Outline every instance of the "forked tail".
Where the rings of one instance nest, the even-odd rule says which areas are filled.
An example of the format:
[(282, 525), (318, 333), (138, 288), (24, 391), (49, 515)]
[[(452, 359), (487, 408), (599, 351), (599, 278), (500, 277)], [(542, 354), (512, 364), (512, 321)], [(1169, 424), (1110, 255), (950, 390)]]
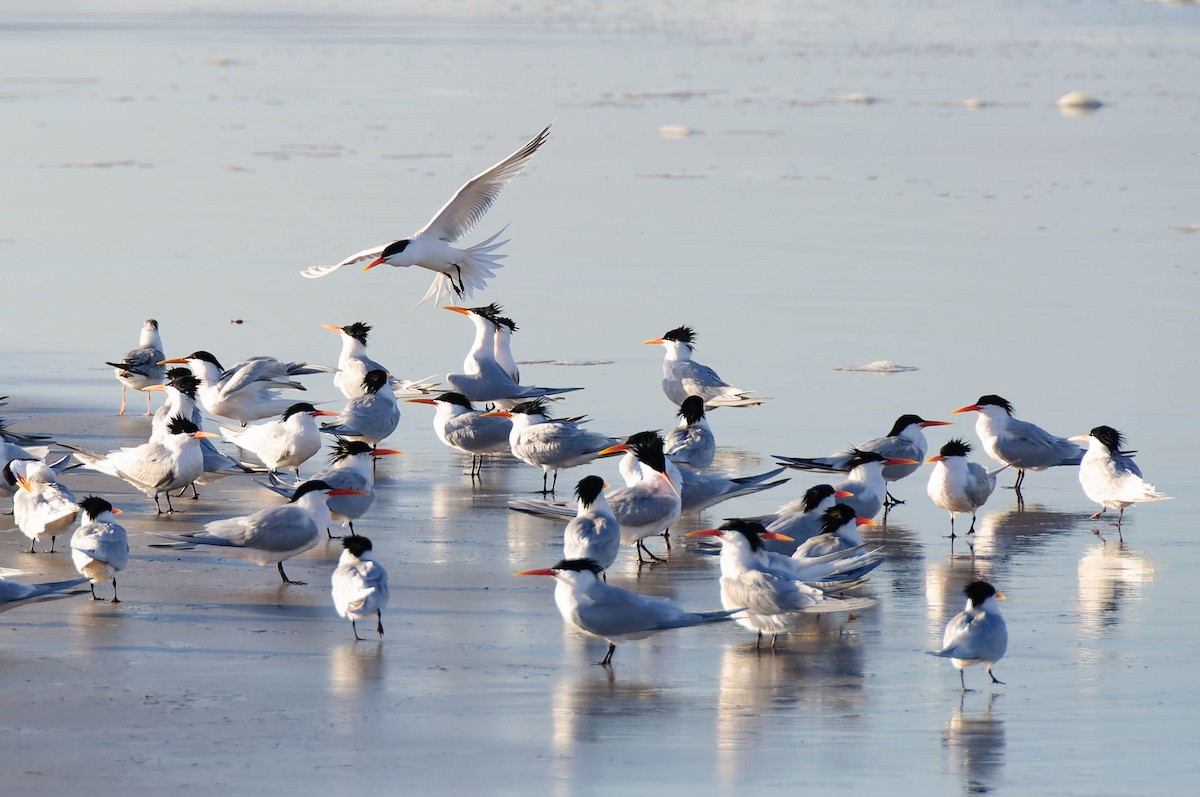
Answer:
[(418, 306), (431, 299), (438, 305), (442, 304), (443, 299), (452, 295), (458, 300), (469, 299), (474, 291), (484, 289), (488, 280), (495, 276), (494, 270), (504, 266), (500, 261), (507, 255), (495, 253), (509, 240), (495, 240), (507, 230), (507, 225), (498, 232), (481, 242), (464, 250), (463, 262), (458, 263), (452, 273), (446, 274), (440, 273), (436, 274), (428, 290), (417, 304)]

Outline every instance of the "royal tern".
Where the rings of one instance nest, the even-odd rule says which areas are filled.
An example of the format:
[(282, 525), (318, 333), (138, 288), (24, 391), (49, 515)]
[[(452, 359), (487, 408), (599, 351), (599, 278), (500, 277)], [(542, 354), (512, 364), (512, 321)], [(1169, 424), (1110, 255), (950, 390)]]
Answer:
[(386, 569), (375, 559), (371, 541), (363, 536), (352, 534), (343, 538), (343, 551), (331, 578), (331, 592), (334, 605), (339, 616), (350, 620), (355, 641), (363, 641), (357, 634), (356, 621), (374, 615), (377, 621), (376, 631), (380, 638), (384, 635), (381, 616), (389, 601), (388, 575)]
[(519, 328), (510, 317), (499, 315), (503, 311), (497, 306), (492, 318), (496, 328), (494, 342), (494, 357), (497, 363), (510, 377), (516, 383), (520, 384), (520, 373), (519, 368), (511, 349), (512, 334)]
[[(845, 472), (849, 470), (849, 463), (855, 450), (875, 452), (889, 458), (913, 460), (913, 464), (886, 466), (883, 470), (883, 477), (886, 482), (893, 482), (911, 475), (924, 460), (928, 450), (928, 442), (922, 429), (937, 426), (950, 425), (950, 422), (926, 420), (916, 414), (905, 414), (898, 418), (886, 436), (865, 441), (851, 449), (838, 451), (828, 456), (814, 458), (786, 457), (788, 467), (817, 472)], [(889, 493), (884, 500), (889, 503), (904, 503), (891, 497)]]
[(282, 414), (293, 401), (278, 396), (278, 388), (305, 390), (304, 385), (294, 380), (295, 376), (334, 371), (331, 367), (300, 362), (283, 362), (271, 357), (257, 356), (246, 359), (225, 370), (219, 361), (209, 352), (201, 350), (183, 357), (164, 360), (160, 364), (185, 363), (200, 381), (198, 394), (200, 402), (207, 412), (236, 420), (242, 424)]
[(167, 434), (160, 440), (154, 440), (139, 446), (122, 448), (107, 454), (65, 445), (83, 463), (83, 467), (122, 479), (155, 500), (158, 514), (163, 514), (159, 502), (159, 494), (166, 494), (169, 514), (174, 512), (170, 497), (171, 490), (180, 490), (200, 478), (203, 473), (203, 457), (199, 444), (200, 439), (218, 437), (218, 435), (202, 431), (191, 421), (177, 416), (170, 421)]
[[(846, 463), (846, 479), (834, 485), (836, 491), (851, 494), (842, 501), (855, 510), (858, 516), (872, 518), (883, 508), (887, 493), (886, 482), (883, 476), (883, 469), (887, 466), (920, 464), (914, 460), (906, 458), (889, 458), (877, 452), (852, 449)], [(792, 464), (794, 458), (772, 455), (785, 466), (808, 470), (808, 466)]]
[(85, 590), (73, 590), (72, 588), (89, 581), (85, 578), (56, 582), (31, 584), (0, 577), (0, 613), (25, 604), (68, 597), (72, 595), (84, 594)]
[[(542, 399), (518, 403), (510, 410), (495, 410), (484, 414), (484, 417), (507, 417), (512, 424), (509, 436), (510, 450), (515, 457), (528, 464), (543, 469), (543, 494), (554, 493), (559, 470), (585, 464), (597, 458), (601, 452), (618, 442), (616, 438), (585, 429), (579, 424), (583, 416), (572, 418), (551, 418)], [(552, 472), (553, 480), (547, 489), (547, 483)]]
[(656, 561), (662, 560), (645, 549), (644, 539), (661, 533), (669, 546), (668, 530), (681, 516), (682, 502), (678, 484), (681, 479), (678, 468), (664, 457), (662, 435), (656, 431), (643, 431), (630, 436), (625, 442), (614, 445), (598, 453), (603, 456), (625, 452), (620, 468), (627, 486), (612, 490), (606, 498), (620, 524), (622, 543), (636, 547), (639, 565), (644, 564), (643, 553)]
[(275, 563), (283, 583), (300, 585), (306, 582), (289, 580), (284, 570), (282, 562), (315, 546), (319, 539), (319, 532), (331, 524), (330, 510), (326, 503), (331, 497), (361, 494), (356, 490), (336, 488), (319, 479), (303, 482), (295, 491), (290, 503), (261, 510), (252, 514), (207, 523), (202, 531), (178, 535), (161, 535), (184, 543), (219, 546), (231, 549), (231, 555), (240, 556), (261, 565)]
[(324, 328), (339, 334), (342, 345), (333, 381), (336, 386), (348, 400), (365, 394), (364, 380), (368, 372), (375, 370), (382, 370), (389, 374), (389, 383), (393, 386), (393, 390), (400, 384), (391, 374), (387, 368), (366, 355), (367, 338), (373, 328), (361, 321), (342, 326), (323, 324)]
[(13, 460), (4, 467), (15, 476), (19, 488), (13, 497), (13, 515), (18, 527), (30, 540), (29, 553), (35, 553), (36, 542), (40, 538), (49, 537), (51, 541), (50, 553), (55, 553), (55, 537), (64, 533), (77, 516), (80, 508), (70, 490), (58, 482), (54, 471), (41, 460)]
[(0, 468), (3, 468), (4, 475), (0, 479), (0, 493), (11, 498), (19, 488), (15, 475), (6, 467), (12, 462), (20, 460), (40, 460), (49, 454), (49, 448), (44, 446), (35, 446), (23, 447), (0, 439)]
[(1004, 684), (992, 674), (992, 666), (1003, 657), (1006, 650), (1008, 638), (1006, 624), (999, 610), (997, 600), (1006, 598), (990, 584), (983, 581), (975, 581), (963, 588), (967, 598), (965, 609), (948, 621), (943, 637), (942, 650), (927, 652), (931, 655), (951, 659), (953, 664), (959, 671), (962, 690), (967, 692), (963, 671), (965, 667), (984, 664), (993, 684)]
[[(198, 401), (199, 382), (187, 368), (173, 368), (168, 372), (166, 385), (150, 385), (144, 390), (165, 392), (167, 400), (156, 410), (152, 419), (150, 440), (160, 442), (171, 433), (168, 426), (173, 417), (183, 417), (193, 422), (198, 428), (202, 428), (204, 417)], [(218, 450), (208, 437), (199, 440), (203, 461), (204, 475), (192, 484), (193, 498), (198, 498), (195, 484), (207, 484), (227, 476), (246, 473), (247, 469), (232, 458)]]
[(620, 543), (620, 525), (602, 492), (609, 487), (600, 476), (590, 475), (579, 481), (575, 490), (577, 501), (577, 515), (568, 522), (564, 532), (564, 559), (570, 560), (587, 559), (593, 561), (606, 571), (612, 566), (618, 555)]
[(791, 555), (793, 559), (800, 561), (861, 547), (865, 543), (858, 531), (859, 526), (872, 526), (876, 525), (872, 519), (857, 517), (853, 509), (845, 504), (835, 504), (823, 512), (819, 518), (821, 532), (800, 543)]
[[(127, 351), (120, 362), (105, 362), (115, 369), (115, 375), (122, 387), (122, 396), (119, 415), (124, 415), (126, 407), (126, 393), (128, 389), (143, 390), (148, 386), (162, 384), (165, 376), (165, 370), (161, 362), (165, 356), (157, 320), (148, 319), (143, 322), (140, 333), (138, 347)], [(150, 415), (151, 397), (146, 394), (147, 408), (146, 415)]]
[(645, 638), (660, 631), (728, 620), (741, 609), (700, 613), (687, 612), (674, 602), (667, 599), (640, 595), (602, 581), (598, 577), (604, 570), (595, 562), (587, 559), (561, 560), (550, 568), (521, 571), (518, 576), (550, 576), (556, 579), (555, 602), (564, 621), (570, 626), (588, 635), (608, 641), (609, 647), (600, 665), (609, 667), (618, 642)]
[(976, 432), (987, 454), (1002, 465), (1010, 465), (1019, 472), (1013, 487), (1021, 500), (1020, 489), (1027, 470), (1040, 471), (1053, 466), (1078, 465), (1083, 453), (1081, 448), (1067, 439), (1056, 436), (1033, 424), (1013, 418), (1013, 405), (999, 395), (989, 394), (980, 397), (976, 403), (956, 409), (953, 413), (978, 412)]
[(73, 562), (78, 572), (89, 579), (93, 601), (98, 599), (95, 593), (95, 583), (111, 580), (113, 590), (112, 603), (118, 603), (116, 573), (124, 569), (128, 563), (129, 549), (126, 530), (114, 520), (114, 515), (121, 512), (101, 497), (90, 495), (78, 503), (84, 516), (70, 541)]
[(756, 632), (756, 647), (761, 644), (763, 632), (772, 634), (772, 647), (779, 634), (796, 630), (806, 614), (861, 610), (874, 605), (875, 601), (865, 598), (835, 598), (827, 596), (821, 589), (796, 578), (788, 572), (772, 568), (767, 564), (762, 546), (762, 539), (776, 539), (780, 536), (763, 530), (760, 524), (731, 521), (716, 529), (707, 529), (688, 533), (688, 537), (717, 537), (721, 543), (719, 586), (724, 608), (743, 607), (744, 613), (733, 619), (741, 626)]
[(393, 433), (398, 426), (401, 414), (395, 395), (390, 389), (384, 389), (388, 382), (387, 372), (377, 369), (367, 373), (362, 382), (364, 393), (349, 400), (335, 420), (321, 425), (321, 431), (333, 434), (341, 438), (364, 441), (374, 446)]
[(664, 439), (664, 452), (674, 463), (698, 470), (706, 469), (712, 464), (716, 451), (715, 439), (705, 415), (704, 400), (701, 396), (692, 395), (685, 398), (676, 414), (680, 419), (678, 425), (667, 433)]
[(754, 406), (762, 404), (768, 397), (756, 396), (750, 392), (730, 385), (722, 380), (713, 369), (691, 360), (696, 334), (690, 326), (680, 326), (665, 333), (662, 337), (643, 341), (643, 344), (662, 344), (666, 351), (663, 367), (662, 387), (665, 394), (675, 405), (681, 405), (689, 395), (699, 395), (709, 408), (724, 406)]
[(1125, 508), (1135, 503), (1171, 499), (1167, 495), (1157, 492), (1154, 485), (1144, 482), (1141, 470), (1131, 457), (1137, 452), (1121, 450), (1125, 442), (1123, 435), (1110, 426), (1096, 426), (1088, 434), (1069, 438), (1074, 443), (1086, 443), (1088, 447), (1080, 463), (1079, 480), (1087, 497), (1101, 506), (1101, 510), (1089, 518), (1094, 520), (1100, 518), (1108, 508), (1119, 509), (1117, 525), (1120, 529)]
[(789, 537), (791, 542), (769, 542), (764, 546), (771, 552), (789, 555), (794, 552), (799, 544), (822, 532), (822, 516), (825, 511), (836, 504), (839, 499), (851, 497), (850, 493), (836, 491), (830, 484), (819, 484), (807, 489), (802, 497), (780, 507), (773, 513), (743, 519), (756, 520), (763, 524), (766, 530)]
[(262, 424), (234, 429), (221, 426), (220, 433), (234, 445), (253, 454), (272, 472), (291, 467), (299, 477), (299, 466), (317, 453), (321, 446), (321, 436), (315, 418), (325, 416), (338, 416), (334, 412), (316, 409), (311, 403), (297, 403), (290, 406), (279, 419)]
[(471, 321), (475, 329), (473, 341), (463, 363), (463, 374), (446, 374), (446, 382), (454, 391), (462, 394), (472, 401), (491, 402), (511, 400), (532, 399), (574, 391), (580, 388), (548, 388), (520, 385), (513, 377), (496, 359), (496, 340), (500, 323), (495, 319), (501, 309), (494, 303), (483, 307), (465, 308), (445, 305), (444, 309), (461, 314)]
[(723, 543), (733, 543), (737, 546), (748, 546), (749, 553), (739, 550), (740, 558), (752, 554), (759, 567), (790, 578), (824, 588), (846, 589), (862, 582), (868, 574), (883, 562), (881, 549), (865, 550), (861, 544), (816, 555), (811, 555), (798, 550), (789, 556), (773, 553), (761, 541), (777, 539), (782, 536), (768, 531), (759, 521), (734, 517), (717, 528), (703, 530), (685, 535), (689, 537), (721, 537)]
[(967, 460), (967, 456), (973, 448), (962, 439), (952, 439), (941, 447), (939, 454), (927, 460), (935, 464), (927, 486), (927, 492), (934, 504), (949, 512), (951, 521), (951, 538), (955, 538), (954, 517), (956, 513), (970, 513), (972, 517), (968, 534), (974, 534), (977, 510), (984, 505), (995, 489), (998, 473), (1007, 466), (987, 472), (981, 465)]
[(463, 250), (449, 245), (471, 230), (493, 204), (503, 187), (525, 167), (549, 136), (549, 124), (523, 147), (466, 182), (425, 226), (407, 238), (376, 246), (359, 252), (332, 266), (313, 266), (300, 273), (307, 278), (323, 277), (343, 266), (366, 262), (364, 271), (381, 264), (402, 267), (418, 266), (437, 273), (429, 289), (418, 304), (432, 298), (435, 302), (452, 292), (461, 299), (471, 296), (474, 290), (484, 288), (505, 255), (495, 253), (506, 241), (496, 241), (503, 229), (476, 245)]
[[(336, 439), (329, 458), (329, 467), (313, 475), (312, 479), (324, 482), (336, 488), (349, 489), (351, 493), (340, 493), (327, 501), (331, 519), (349, 525), (350, 532), (354, 533), (353, 521), (363, 516), (376, 501), (374, 470), (374, 461), (377, 457), (404, 454), (399, 450), (374, 448), (366, 442)], [(300, 484), (287, 485), (272, 474), (270, 483), (257, 482), (261, 485), (286, 498), (292, 499)], [(326, 526), (327, 535), (332, 538), (332, 533)]]
[(471, 456), (471, 474), (474, 478), (480, 474), (484, 455), (494, 453), (508, 453), (510, 449), (509, 439), (513, 424), (509, 417), (489, 416), (482, 411), (475, 409), (471, 401), (460, 393), (450, 391), (431, 398), (414, 398), (405, 400), (410, 403), (420, 403), (434, 406), (436, 410), (433, 420), (433, 428), (440, 441), (447, 446)]

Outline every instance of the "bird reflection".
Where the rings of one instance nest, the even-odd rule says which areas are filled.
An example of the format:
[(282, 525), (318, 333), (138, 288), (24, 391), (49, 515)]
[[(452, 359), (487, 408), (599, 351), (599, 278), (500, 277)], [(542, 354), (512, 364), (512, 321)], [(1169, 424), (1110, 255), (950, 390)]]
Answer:
[(1154, 564), (1130, 551), (1123, 543), (1101, 542), (1085, 552), (1078, 565), (1078, 586), (1080, 611), (1085, 628), (1092, 633), (1099, 633), (1116, 626), (1119, 621), (1119, 611), (1122, 606), (1142, 598), (1142, 585), (1152, 582), (1155, 574)]
[(1027, 504), (1023, 510), (1014, 508), (990, 513), (978, 519), (976, 533), (966, 538), (973, 547), (973, 556), (1003, 563), (1015, 555), (1030, 553), (1052, 542), (1058, 537), (1082, 527), (1086, 519), (1077, 513), (1053, 511), (1039, 504)]
[[(947, 620), (963, 609), (965, 602), (963, 587), (974, 581), (985, 581), (995, 583), (993, 575), (993, 562), (987, 558), (959, 555), (940, 562), (930, 562), (925, 569), (925, 592), (928, 636), (932, 640), (941, 640)], [(936, 649), (942, 645), (932, 645)]]
[(350, 642), (337, 645), (332, 652), (330, 659), (329, 684), (330, 692), (340, 697), (351, 697), (367, 691), (374, 696), (382, 680), (384, 646), (382, 642), (372, 641), (365, 644)]
[(967, 708), (964, 696), (950, 718), (943, 735), (943, 741), (948, 757), (948, 771), (952, 774), (962, 777), (965, 794), (985, 794), (994, 791), (1003, 779), (1006, 738), (1003, 720), (996, 716), (995, 703), (999, 696), (994, 692), (987, 696), (983, 709)]

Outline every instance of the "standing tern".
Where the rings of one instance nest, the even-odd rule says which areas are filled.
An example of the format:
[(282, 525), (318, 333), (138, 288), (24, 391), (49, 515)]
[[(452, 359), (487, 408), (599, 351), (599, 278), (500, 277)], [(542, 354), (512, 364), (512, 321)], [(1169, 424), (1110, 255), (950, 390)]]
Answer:
[(315, 418), (325, 416), (337, 417), (337, 413), (316, 409), (312, 404), (303, 402), (290, 405), (280, 418), (263, 424), (232, 429), (227, 427), (220, 427), (220, 433), (234, 445), (253, 454), (273, 473), (285, 468), (292, 468), (299, 477), (299, 466), (317, 453), (321, 446), (321, 436)]
[(72, 595), (84, 594), (84, 590), (74, 590), (73, 588), (88, 581), (84, 578), (49, 583), (31, 584), (0, 577), (0, 613), (25, 604), (68, 597)]
[(393, 433), (398, 426), (401, 414), (395, 395), (390, 389), (384, 389), (388, 382), (388, 377), (385, 371), (377, 369), (367, 373), (362, 382), (363, 394), (349, 400), (335, 420), (321, 425), (321, 431), (333, 434), (346, 439), (364, 441), (374, 446)]
[(854, 510), (845, 504), (834, 504), (820, 515), (820, 533), (800, 543), (791, 555), (793, 559), (802, 561), (812, 557), (817, 557), (861, 547), (865, 544), (858, 530), (859, 526), (876, 526), (873, 520), (856, 516)]
[[(915, 460), (904, 458), (889, 458), (877, 452), (852, 449), (849, 457), (845, 462), (847, 477), (833, 487), (836, 491), (850, 493), (842, 501), (855, 510), (858, 516), (872, 518), (883, 508), (887, 493), (886, 482), (883, 476), (883, 469), (888, 466), (920, 464)], [(802, 460), (799, 464), (794, 464), (795, 458), (772, 455), (783, 464), (803, 470), (809, 469)]]
[(662, 388), (667, 397), (678, 406), (690, 395), (699, 395), (709, 408), (721, 406), (754, 406), (762, 404), (767, 398), (730, 385), (722, 380), (713, 369), (691, 360), (696, 334), (691, 327), (681, 326), (667, 332), (661, 337), (643, 341), (643, 344), (662, 344), (666, 351), (663, 367)]
[(177, 416), (170, 421), (167, 435), (160, 440), (154, 440), (139, 446), (122, 448), (107, 454), (64, 445), (84, 463), (83, 467), (122, 479), (155, 500), (158, 514), (163, 514), (159, 501), (159, 494), (165, 494), (169, 514), (174, 512), (170, 497), (171, 490), (180, 490), (200, 478), (203, 473), (203, 457), (199, 444), (199, 439), (219, 437), (217, 434), (202, 431), (191, 421)]
[(953, 664), (959, 671), (962, 691), (968, 691), (965, 686), (964, 667), (983, 664), (993, 684), (1004, 684), (992, 674), (992, 666), (1005, 655), (1008, 638), (1006, 624), (999, 610), (997, 599), (1003, 600), (1005, 596), (985, 581), (974, 581), (963, 589), (968, 599), (965, 608), (948, 622), (943, 636), (942, 649), (927, 652), (931, 655), (951, 659)]
[(1094, 520), (1100, 518), (1108, 508), (1119, 509), (1117, 524), (1119, 530), (1125, 508), (1135, 503), (1171, 499), (1167, 495), (1157, 492), (1154, 485), (1145, 482), (1141, 470), (1131, 457), (1137, 452), (1121, 450), (1125, 442), (1123, 435), (1110, 426), (1096, 426), (1088, 434), (1069, 438), (1074, 443), (1086, 443), (1088, 447), (1080, 464), (1079, 480), (1087, 497), (1101, 506), (1101, 510), (1089, 518)]
[[(150, 391), (160, 391), (166, 394), (166, 401), (155, 412), (151, 422), (150, 442), (160, 442), (170, 434), (169, 425), (172, 418), (181, 416), (193, 422), (198, 428), (202, 428), (204, 416), (198, 401), (199, 382), (187, 368), (172, 368), (168, 373), (168, 382), (164, 385), (151, 385), (144, 389)], [(232, 458), (218, 450), (208, 437), (199, 440), (203, 463), (203, 476), (192, 484), (193, 498), (198, 498), (196, 484), (207, 484), (227, 476), (244, 473), (248, 470)]]
[[(128, 389), (143, 390), (148, 386), (162, 384), (165, 377), (165, 370), (161, 362), (165, 356), (157, 320), (148, 319), (143, 322), (140, 334), (138, 347), (127, 351), (121, 361), (104, 363), (115, 368), (115, 375), (122, 387), (122, 396), (119, 415), (124, 415), (126, 407), (126, 393)], [(150, 395), (146, 394), (147, 408), (146, 415), (150, 415)]]
[(768, 543), (765, 547), (770, 551), (789, 555), (796, 550), (798, 545), (822, 532), (822, 516), (825, 511), (835, 505), (839, 499), (851, 497), (851, 493), (844, 491), (836, 491), (830, 484), (819, 484), (807, 489), (802, 497), (780, 507), (775, 512), (746, 519), (758, 520), (768, 531), (789, 537), (792, 542), (782, 543)]
[(579, 481), (575, 490), (577, 501), (577, 515), (568, 522), (564, 532), (564, 560), (589, 559), (606, 571), (615, 563), (621, 541), (619, 523), (603, 494), (603, 490), (609, 487), (600, 476), (590, 475)]
[(93, 600), (98, 600), (95, 591), (95, 583), (111, 580), (113, 591), (112, 603), (118, 603), (116, 574), (126, 567), (129, 555), (129, 548), (126, 530), (114, 520), (114, 515), (122, 512), (105, 499), (90, 494), (79, 503), (85, 516), (71, 538), (72, 559), (77, 571), (90, 580), (90, 587)]
[(374, 615), (377, 622), (376, 631), (381, 639), (384, 634), (381, 616), (389, 601), (388, 575), (386, 569), (375, 559), (371, 541), (363, 536), (352, 534), (342, 538), (344, 550), (331, 577), (331, 594), (336, 611), (342, 617), (351, 621), (355, 641), (363, 641), (357, 634), (356, 621)]
[(637, 551), (639, 565), (644, 564), (643, 554), (656, 561), (662, 560), (645, 549), (644, 539), (661, 533), (669, 546), (668, 529), (678, 521), (682, 511), (682, 501), (678, 485), (681, 479), (678, 468), (666, 458), (663, 452), (663, 439), (658, 431), (643, 431), (630, 436), (625, 443), (616, 444), (598, 453), (602, 456), (625, 452), (620, 468), (627, 485), (611, 491), (606, 498), (621, 526), (621, 540), (623, 544), (634, 545)]
[(331, 520), (327, 499), (342, 495), (356, 495), (361, 491), (336, 488), (320, 480), (311, 480), (299, 485), (288, 504), (267, 508), (249, 515), (206, 523), (204, 530), (185, 534), (163, 536), (185, 543), (228, 547), (232, 555), (244, 557), (260, 565), (275, 563), (283, 583), (301, 585), (306, 582), (289, 580), (283, 568), (283, 562), (315, 546), (319, 539), (319, 530), (329, 527)]
[(927, 487), (928, 494), (935, 505), (949, 512), (951, 521), (951, 539), (955, 538), (954, 517), (956, 513), (971, 513), (971, 525), (967, 533), (974, 534), (977, 510), (984, 505), (995, 489), (998, 473), (1008, 465), (988, 472), (980, 465), (966, 459), (973, 448), (962, 439), (952, 439), (941, 447), (939, 454), (929, 459), (928, 463), (935, 463)]
[(163, 360), (162, 364), (182, 363), (188, 366), (201, 383), (198, 393), (201, 404), (211, 414), (233, 419), (244, 425), (248, 422), (282, 414), (292, 402), (277, 395), (278, 388), (305, 390), (304, 385), (294, 380), (295, 376), (334, 371), (331, 367), (300, 362), (282, 362), (272, 357), (256, 356), (240, 362), (228, 369), (223, 369), (219, 361), (209, 352), (201, 350), (183, 357)]
[(418, 304), (430, 299), (439, 302), (452, 291), (460, 299), (468, 298), (475, 290), (484, 288), (505, 255), (495, 253), (506, 241), (496, 241), (503, 229), (476, 245), (463, 250), (449, 245), (471, 230), (493, 204), (503, 187), (524, 168), (547, 139), (551, 129), (549, 125), (515, 152), (476, 176), (462, 186), (425, 226), (407, 238), (376, 246), (359, 252), (332, 266), (314, 266), (300, 272), (307, 278), (322, 277), (346, 265), (365, 263), (364, 272), (384, 263), (398, 268), (417, 266), (437, 272), (430, 287)]
[(587, 559), (561, 560), (550, 568), (521, 571), (517, 576), (549, 576), (556, 579), (555, 602), (564, 621), (570, 626), (590, 636), (606, 640), (610, 644), (600, 666), (610, 666), (618, 642), (641, 639), (660, 631), (728, 620), (741, 609), (700, 613), (690, 613), (668, 599), (640, 595), (602, 581), (597, 577), (604, 571), (596, 562)]
[(410, 403), (420, 403), (434, 406), (436, 410), (433, 421), (433, 428), (440, 441), (447, 446), (472, 456), (470, 473), (473, 478), (479, 476), (485, 454), (510, 452), (511, 417), (492, 416), (474, 408), (472, 402), (460, 393), (450, 391), (431, 398), (419, 398), (405, 399)]
[(703, 470), (709, 467), (715, 458), (716, 448), (715, 438), (705, 416), (704, 399), (696, 395), (690, 395), (684, 399), (677, 413), (680, 420), (676, 427), (668, 432), (664, 439), (664, 453), (678, 465), (683, 465), (696, 470)]
[(15, 477), (20, 488), (13, 497), (13, 515), (18, 527), (30, 540), (29, 553), (36, 553), (35, 546), (39, 538), (49, 537), (51, 542), (50, 553), (55, 553), (55, 539), (75, 521), (80, 508), (70, 490), (58, 482), (54, 471), (41, 460), (14, 460), (5, 466)]
[[(331, 519), (349, 525), (350, 533), (354, 533), (353, 521), (363, 516), (376, 501), (374, 461), (377, 457), (404, 454), (400, 450), (375, 448), (365, 442), (336, 439), (330, 457), (330, 466), (313, 475), (312, 479), (324, 482), (336, 488), (349, 489), (351, 493), (342, 493), (330, 498), (327, 502)], [(287, 485), (272, 474), (270, 483), (257, 482), (277, 494), (289, 499), (293, 498), (300, 484)], [(332, 531), (326, 526), (327, 535), (332, 538)]]
[[(950, 422), (926, 420), (916, 414), (905, 414), (898, 418), (886, 436), (865, 441), (851, 449), (838, 451), (828, 456), (814, 458), (792, 457), (785, 458), (789, 467), (818, 472), (844, 472), (850, 469), (849, 464), (854, 450), (877, 452), (889, 458), (913, 460), (912, 464), (886, 466), (883, 470), (883, 477), (886, 482), (893, 482), (911, 475), (925, 458), (928, 450), (928, 442), (923, 432), (925, 428), (937, 426), (950, 425)], [(889, 493), (884, 500), (889, 504), (904, 503), (893, 498)]]
[(364, 380), (368, 372), (375, 370), (382, 370), (389, 373), (385, 367), (367, 356), (366, 352), (367, 340), (372, 327), (362, 322), (355, 322), (342, 326), (324, 324), (322, 327), (338, 334), (342, 345), (333, 380), (334, 384), (348, 400), (365, 394)]
[(503, 311), (498, 307), (492, 317), (496, 328), (494, 342), (494, 357), (497, 363), (510, 377), (516, 383), (520, 384), (520, 373), (519, 368), (511, 349), (512, 334), (519, 328), (511, 318), (498, 314)]
[(953, 413), (979, 412), (975, 429), (987, 454), (1002, 465), (1009, 465), (1019, 471), (1014, 485), (1019, 501), (1023, 500), (1020, 489), (1027, 470), (1040, 471), (1053, 466), (1079, 465), (1083, 452), (1081, 448), (1067, 439), (1053, 435), (1040, 427), (1013, 417), (1013, 405), (999, 395), (989, 394), (980, 397), (976, 403), (956, 409)]
[[(506, 417), (512, 422), (509, 443), (512, 454), (520, 460), (543, 470), (543, 494), (554, 493), (559, 470), (585, 464), (597, 458), (601, 453), (618, 442), (616, 438), (585, 429), (580, 424), (584, 416), (572, 418), (552, 418), (548, 413), (544, 398), (520, 403), (509, 410), (495, 410), (484, 414), (484, 417)], [(553, 481), (546, 485), (552, 472)]]

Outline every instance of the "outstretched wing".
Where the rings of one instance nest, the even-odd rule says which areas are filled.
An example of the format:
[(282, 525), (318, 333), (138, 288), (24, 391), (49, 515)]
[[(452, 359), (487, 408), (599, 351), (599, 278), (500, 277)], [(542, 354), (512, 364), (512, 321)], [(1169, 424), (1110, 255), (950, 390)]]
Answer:
[(368, 262), (377, 258), (389, 244), (385, 243), (370, 248), (354, 254), (335, 265), (322, 265), (312, 266), (301, 271), (301, 275), (307, 278), (317, 278), (322, 277), (344, 266), (364, 262)]

